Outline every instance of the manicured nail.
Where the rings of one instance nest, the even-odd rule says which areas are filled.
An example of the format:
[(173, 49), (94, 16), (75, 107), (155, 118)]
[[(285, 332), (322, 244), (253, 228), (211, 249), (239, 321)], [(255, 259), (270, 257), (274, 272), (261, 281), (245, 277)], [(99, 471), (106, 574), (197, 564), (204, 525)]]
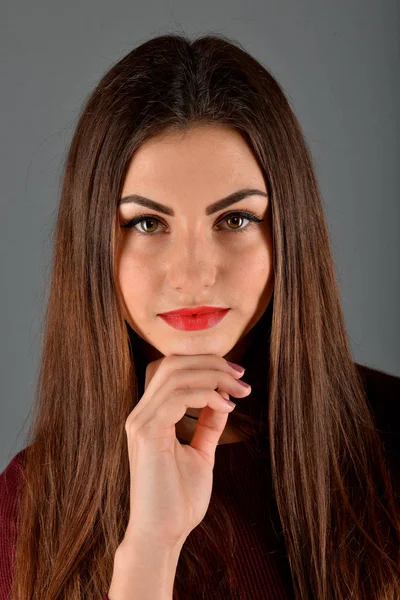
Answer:
[(232, 362), (228, 361), (227, 361), (230, 366), (235, 370), (239, 372), (243, 372), (243, 374), (245, 370), (246, 369), (241, 366)]
[(224, 397), (225, 402), (232, 408), (235, 408), (236, 404), (229, 400), (230, 399), (225, 399)]
[(237, 380), (237, 383), (241, 384), (241, 385), (247, 389), (249, 389), (252, 387), (249, 384), (243, 381)]

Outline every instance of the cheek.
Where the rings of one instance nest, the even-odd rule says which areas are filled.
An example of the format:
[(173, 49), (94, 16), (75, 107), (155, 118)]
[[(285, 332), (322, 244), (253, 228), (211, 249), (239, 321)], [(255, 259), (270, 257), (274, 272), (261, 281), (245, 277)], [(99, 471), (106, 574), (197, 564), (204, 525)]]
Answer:
[(120, 257), (117, 271), (119, 287), (126, 303), (134, 307), (139, 307), (143, 304), (143, 300), (154, 294), (158, 278), (148, 259), (142, 262), (137, 256), (134, 257), (128, 253), (123, 253)]
[(258, 244), (247, 248), (243, 248), (236, 254), (232, 255), (232, 274), (236, 281), (240, 282), (241, 287), (245, 287), (249, 285), (262, 288), (268, 281), (272, 275), (273, 267), (273, 261), (272, 248), (263, 244)]

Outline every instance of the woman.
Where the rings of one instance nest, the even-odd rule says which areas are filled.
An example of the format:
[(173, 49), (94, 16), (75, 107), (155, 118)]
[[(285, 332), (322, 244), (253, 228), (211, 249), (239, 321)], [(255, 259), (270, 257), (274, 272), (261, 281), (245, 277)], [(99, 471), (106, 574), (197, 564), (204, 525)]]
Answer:
[[(190, 40), (179, 35), (165, 35), (147, 41), (119, 61), (103, 76), (81, 113), (66, 162), (56, 231), (54, 261), (34, 416), (27, 445), (1, 475), (3, 598), (7, 598), (13, 578), (12, 598), (73, 599), (107, 597), (111, 600), (224, 598), (368, 599), (393, 600), (399, 597), (400, 533), (398, 494), (398, 427), (391, 428), (400, 379), (352, 362), (322, 204), (311, 157), (299, 125), (279, 84), (253, 57), (221, 35)], [(164, 315), (183, 308), (196, 317)], [(200, 306), (214, 312), (200, 315)], [(251, 387), (239, 386), (241, 376)]]

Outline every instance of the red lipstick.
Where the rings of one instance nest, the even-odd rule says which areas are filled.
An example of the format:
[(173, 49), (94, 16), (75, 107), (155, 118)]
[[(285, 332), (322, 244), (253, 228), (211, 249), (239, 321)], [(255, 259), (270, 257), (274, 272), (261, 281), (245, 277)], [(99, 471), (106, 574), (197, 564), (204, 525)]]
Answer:
[(187, 307), (178, 310), (160, 314), (159, 315), (165, 322), (176, 329), (189, 331), (205, 329), (212, 327), (221, 321), (230, 309), (208, 306), (202, 306), (200, 307)]

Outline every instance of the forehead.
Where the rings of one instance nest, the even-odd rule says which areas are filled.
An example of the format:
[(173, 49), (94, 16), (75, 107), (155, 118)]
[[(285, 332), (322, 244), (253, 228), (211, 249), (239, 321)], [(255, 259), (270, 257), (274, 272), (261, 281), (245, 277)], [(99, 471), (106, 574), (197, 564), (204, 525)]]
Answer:
[(182, 131), (167, 132), (145, 141), (135, 153), (129, 164), (124, 183), (122, 195), (147, 192), (165, 198), (165, 194), (193, 194), (197, 189), (202, 196), (207, 195), (207, 201), (213, 199), (210, 194), (218, 198), (238, 188), (264, 186), (264, 176), (247, 142), (239, 132), (227, 125), (201, 125)]

